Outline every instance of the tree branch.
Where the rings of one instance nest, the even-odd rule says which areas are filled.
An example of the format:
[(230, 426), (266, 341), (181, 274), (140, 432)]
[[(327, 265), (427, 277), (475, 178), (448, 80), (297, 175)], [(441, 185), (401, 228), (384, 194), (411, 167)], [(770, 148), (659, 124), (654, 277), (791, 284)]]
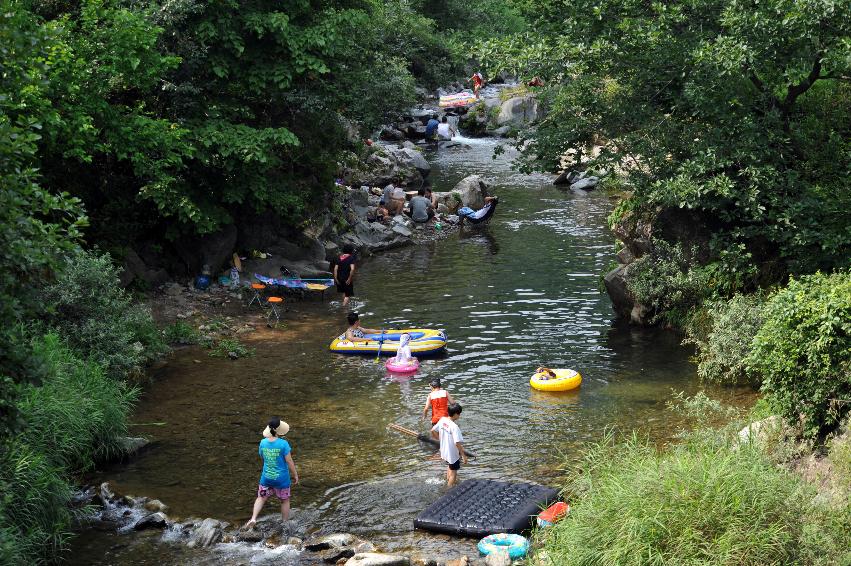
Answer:
[(785, 98), (779, 107), (784, 115), (788, 115), (797, 98), (805, 92), (819, 79), (822, 67), (821, 60), (824, 54), (821, 50), (816, 55), (812, 68), (808, 76), (800, 83), (796, 85), (791, 85), (788, 90)]

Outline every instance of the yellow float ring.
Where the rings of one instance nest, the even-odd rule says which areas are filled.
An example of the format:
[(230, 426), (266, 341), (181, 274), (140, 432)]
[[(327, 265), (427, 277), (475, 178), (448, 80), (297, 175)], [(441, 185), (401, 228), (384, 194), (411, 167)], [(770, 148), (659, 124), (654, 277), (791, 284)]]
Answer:
[(554, 369), (555, 378), (547, 379), (541, 379), (543, 376), (539, 373), (534, 374), (530, 380), (530, 386), (536, 390), (553, 392), (566, 391), (578, 388), (581, 384), (582, 378), (578, 371), (570, 369)]

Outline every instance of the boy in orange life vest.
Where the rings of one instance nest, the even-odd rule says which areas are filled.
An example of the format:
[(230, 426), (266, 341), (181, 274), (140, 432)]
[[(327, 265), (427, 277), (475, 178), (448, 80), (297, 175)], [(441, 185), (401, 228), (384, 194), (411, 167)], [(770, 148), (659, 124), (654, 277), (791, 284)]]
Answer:
[(441, 382), (439, 378), (435, 378), (430, 383), (432, 390), (428, 397), (424, 406), (422, 419), (425, 419), (428, 413), (430, 407), (432, 411), (431, 421), (433, 426), (439, 421), (441, 417), (445, 417), (449, 416), (448, 409), (448, 405), (455, 402), (449, 393), (445, 390), (441, 388)]

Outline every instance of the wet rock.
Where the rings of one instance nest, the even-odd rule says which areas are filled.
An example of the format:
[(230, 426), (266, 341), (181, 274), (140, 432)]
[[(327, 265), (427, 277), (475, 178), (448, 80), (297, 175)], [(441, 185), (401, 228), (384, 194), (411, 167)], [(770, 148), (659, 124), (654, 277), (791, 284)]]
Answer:
[(140, 437), (122, 437), (119, 441), (120, 447), (125, 455), (133, 455), (137, 453), (147, 446), (150, 442), (148, 439)]
[(331, 564), (335, 564), (342, 560), (348, 559), (352, 557), (356, 554), (354, 549), (350, 547), (344, 547), (340, 548), (333, 548), (320, 551), (317, 552), (316, 556), (326, 563)]
[(407, 238), (412, 236), (412, 231), (404, 226), (400, 225), (396, 225), (391, 229), (396, 233), (400, 235)]
[(467, 566), (469, 561), (468, 557), (465, 555), (457, 559), (451, 560), (446, 561), (446, 566)]
[(422, 176), (426, 177), (430, 174), (431, 166), (420, 151), (407, 147), (398, 150), (395, 152), (399, 161), (403, 163), (411, 165), (419, 171)]
[(462, 205), (478, 210), (484, 206), (484, 199), (488, 194), (488, 186), (480, 175), (472, 175), (463, 179), (454, 187), (452, 192), (457, 192), (460, 196)]
[(199, 547), (203, 548), (208, 547), (220, 541), (223, 535), (223, 529), (227, 524), (212, 518), (207, 518), (202, 521), (200, 525), (193, 531), (187, 544), (190, 547)]
[(411, 558), (411, 562), (412, 566), (439, 566), (439, 561), (433, 558), (429, 558), (418, 556)]
[(454, 225), (459, 223), (461, 218), (457, 215), (451, 214), (444, 217), (444, 221), (450, 224)]
[(635, 260), (635, 257), (629, 249), (625, 247), (616, 254), (617, 260), (620, 264), (627, 265), (631, 263)]
[(401, 131), (397, 129), (393, 128), (386, 128), (382, 130), (380, 135), (380, 139), (387, 141), (396, 141), (405, 139), (405, 134)]
[(623, 318), (629, 318), (634, 305), (634, 300), (627, 284), (626, 278), (627, 266), (621, 265), (616, 268), (605, 275), (604, 280), (605, 288), (611, 299), (613, 308), (618, 315)]
[(403, 226), (407, 228), (411, 228), (413, 226), (413, 222), (410, 217), (403, 214), (399, 214), (393, 217), (393, 221), (395, 224)]
[(570, 185), (576, 182), (581, 178), (581, 174), (576, 171), (572, 170), (565, 170), (557, 176), (553, 183), (555, 185)]
[(406, 149), (417, 150), (417, 145), (412, 142), (408, 140), (406, 140), (400, 144), (400, 148)]
[(265, 536), (261, 531), (254, 529), (243, 529), (237, 532), (236, 537), (237, 541), (255, 543), (264, 540)]
[(287, 544), (300, 548), (302, 548), (303, 540), (300, 538), (295, 536), (291, 536), (287, 538)]
[(599, 178), (595, 176), (590, 176), (581, 179), (571, 184), (570, 187), (571, 190), (590, 190), (595, 188), (599, 183)]
[(356, 553), (368, 553), (375, 552), (379, 549), (372, 543), (364, 540), (358, 539), (358, 541), (352, 545), (352, 547)]
[(407, 556), (387, 554), (377, 553), (359, 553), (348, 559), (345, 566), (410, 566), (410, 561)]
[(113, 491), (109, 482), (104, 482), (100, 485), (99, 492), (102, 501), (106, 502), (111, 501), (116, 497)]
[(139, 531), (149, 529), (162, 528), (166, 526), (167, 522), (167, 518), (165, 514), (160, 512), (156, 512), (145, 516), (136, 521), (133, 526), (133, 530)]
[(348, 546), (353, 544), (360, 539), (350, 533), (336, 533), (312, 538), (304, 542), (304, 550), (317, 551)]

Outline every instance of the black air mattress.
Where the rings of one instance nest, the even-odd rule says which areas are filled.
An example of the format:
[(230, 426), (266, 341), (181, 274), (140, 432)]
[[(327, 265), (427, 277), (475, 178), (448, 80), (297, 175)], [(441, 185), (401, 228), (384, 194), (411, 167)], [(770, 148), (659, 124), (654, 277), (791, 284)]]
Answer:
[(548, 487), (525, 483), (514, 483), (486, 480), (468, 480), (459, 484), (423, 511), (414, 521), (414, 527), (454, 535), (480, 537), (495, 533), (513, 533), (518, 534), (529, 528), (532, 518), (558, 498), (558, 491)]

